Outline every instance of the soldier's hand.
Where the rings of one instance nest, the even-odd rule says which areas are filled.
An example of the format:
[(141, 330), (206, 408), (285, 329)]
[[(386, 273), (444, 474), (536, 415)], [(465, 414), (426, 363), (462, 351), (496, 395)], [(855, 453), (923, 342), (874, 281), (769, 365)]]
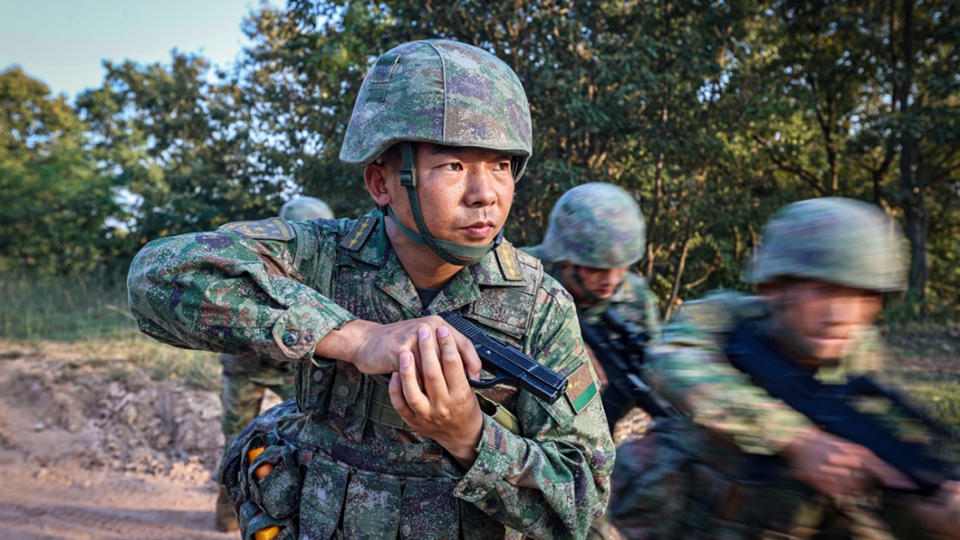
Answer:
[[(434, 332), (441, 327), (449, 328), (440, 316), (430, 316), (422, 318), (400, 321), (384, 325), (369, 321), (355, 320), (344, 325), (338, 330), (329, 333), (318, 344), (315, 354), (352, 363), (364, 374), (391, 374), (400, 370), (399, 359), (402, 352), (411, 352), (418, 361), (420, 356), (420, 347), (417, 336), (417, 328), (422, 325), (428, 326)], [(471, 341), (458, 332), (452, 329), (452, 336), (461, 360), (461, 369), (465, 369), (470, 378), (476, 379), (482, 367), (481, 362)]]
[(436, 330), (423, 323), (417, 329), (419, 364), (410, 350), (402, 352), (399, 357), (400, 371), (392, 376), (389, 389), (392, 404), (406, 423), (418, 433), (435, 440), (442, 446), (465, 468), (471, 468), (477, 456), (476, 447), (480, 441), (483, 419), (477, 399), (467, 380), (462, 361), (453, 333), (449, 327), (441, 326)]
[(940, 540), (960, 540), (960, 481), (946, 481), (934, 496), (922, 499), (918, 498), (916, 502), (911, 505), (912, 510), (927, 533)]
[(786, 451), (794, 476), (815, 489), (829, 496), (840, 497), (863, 494), (878, 485), (905, 490), (916, 489), (916, 485), (901, 473), (880, 459), (867, 448), (816, 429), (812, 429), (788, 447)]

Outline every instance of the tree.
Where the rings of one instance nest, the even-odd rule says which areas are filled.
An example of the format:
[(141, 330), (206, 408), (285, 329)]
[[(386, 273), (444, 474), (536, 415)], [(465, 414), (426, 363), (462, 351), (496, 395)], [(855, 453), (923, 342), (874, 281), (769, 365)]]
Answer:
[(53, 96), (45, 84), (27, 75), (16, 65), (0, 75), (0, 194), (0, 272), (18, 271), (52, 275), (88, 270), (113, 255), (119, 231), (108, 224), (108, 219), (118, 215), (119, 209), (114, 200), (114, 185), (109, 178), (99, 174), (85, 145), (85, 123), (81, 121), (63, 96)]
[(144, 66), (128, 61), (118, 65), (104, 62), (107, 73), (104, 86), (80, 95), (77, 104), (91, 124), (94, 148), (102, 172), (111, 176), (123, 187), (131, 218), (127, 225), (141, 244), (155, 238), (191, 231), (213, 229), (227, 222), (246, 219), (261, 219), (276, 214), (282, 201), (280, 194), (287, 186), (280, 170), (267, 168), (258, 154), (264, 149), (263, 140), (271, 134), (256, 131), (243, 104), (242, 89), (222, 72), (212, 83), (209, 63), (204, 59), (174, 51), (170, 66), (155, 64)]

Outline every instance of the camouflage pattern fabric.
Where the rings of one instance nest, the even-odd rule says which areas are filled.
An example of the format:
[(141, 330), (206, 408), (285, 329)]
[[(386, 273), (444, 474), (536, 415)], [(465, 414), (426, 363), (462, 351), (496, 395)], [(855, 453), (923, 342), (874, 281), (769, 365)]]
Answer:
[(587, 183), (573, 188), (563, 194), (552, 209), (543, 242), (538, 248), (542, 260), (555, 263), (567, 261), (577, 265), (605, 269), (617, 268), (632, 265), (643, 257), (645, 245), (645, 224), (637, 201), (624, 189), (613, 184), (603, 183)]
[[(789, 477), (780, 450), (810, 425), (809, 420), (751, 383), (749, 377), (729, 364), (721, 348), (726, 336), (741, 319), (750, 318), (764, 325), (769, 315), (761, 299), (723, 292), (685, 305), (678, 320), (665, 327), (660, 342), (651, 349), (654, 389), (689, 413), (689, 418), (664, 420), (653, 427), (651, 435), (618, 448), (608, 517), (627, 539), (688, 539), (832, 538), (863, 539), (921, 538), (919, 533), (903, 536), (903, 531), (916, 525), (893, 510), (897, 498), (870, 497), (854, 500), (830, 500)], [(848, 355), (833, 364), (822, 366), (816, 376), (827, 383), (883, 369), (883, 353), (874, 331), (866, 329)], [(743, 481), (758, 462), (763, 463), (769, 476), (766, 481)]]
[[(632, 272), (627, 272), (624, 281), (612, 297), (589, 307), (577, 306), (578, 318), (592, 324), (596, 323), (607, 309), (612, 309), (625, 320), (634, 323), (640, 332), (647, 331), (653, 341), (659, 337), (661, 325), (657, 300), (644, 278)], [(611, 531), (606, 515), (593, 523), (587, 538), (591, 540), (618, 538), (615, 531)], [(546, 262), (542, 261), (546, 272), (559, 281), (561, 277), (561, 267), (559, 263)], [(542, 260), (543, 245), (520, 249), (522, 251)], [(624, 420), (629, 415), (624, 414)]]
[(519, 79), (507, 65), (486, 51), (463, 43), (443, 40), (425, 40), (403, 44), (380, 56), (365, 78), (347, 129), (340, 156), (344, 162), (361, 165), (370, 163), (393, 145), (402, 141), (425, 142), (448, 146), (484, 148), (514, 156), (514, 177), (519, 179), (532, 152), (532, 132), (528, 101)]
[(801, 201), (785, 206), (770, 219), (762, 231), (762, 243), (753, 260), (747, 278), (753, 283), (766, 283), (783, 276), (817, 280), (881, 292), (901, 291), (906, 288), (906, 255), (903, 246), (903, 236), (896, 224), (879, 208), (870, 204), (850, 199), (826, 197)]
[[(130, 305), (142, 331), (162, 341), (183, 347), (295, 361), (298, 397), (262, 414), (233, 442), (221, 479), (237, 509), (245, 537), (267, 526), (282, 526), (281, 538), (328, 538), (332, 536), (382, 538), (582, 538), (605, 508), (614, 453), (599, 397), (575, 409), (569, 395), (550, 405), (512, 387), (496, 386), (482, 393), (514, 413), (523, 430), (516, 436), (485, 415), (477, 462), (466, 472), (435, 442), (410, 430), (390, 404), (385, 388), (347, 363), (312, 356), (315, 345), (325, 334), (358, 317), (382, 323), (414, 318), (424, 307), (384, 232), (383, 216), (375, 212), (356, 220), (266, 223), (262, 226), (223, 227), (217, 232), (186, 235), (152, 241), (136, 256), (129, 274)], [(514, 346), (563, 375), (588, 370), (593, 385), (597, 384), (584, 350), (571, 297), (532, 259), (505, 242), (478, 262), (462, 269), (428, 306), (432, 311), (458, 310), (497, 339)], [(267, 462), (275, 468), (260, 480), (252, 472)], [(249, 449), (266, 448), (251, 461)]]
[(284, 400), (295, 398), (294, 370), (291, 363), (276, 363), (270, 359), (264, 359), (251, 355), (232, 355), (222, 354), (219, 359), (222, 365), (221, 418), (221, 425), (224, 436), (224, 454), (234, 440), (253, 420), (261, 411), (261, 403), (267, 389), (274, 392)]
[(285, 203), (281, 208), (279, 215), (280, 217), (289, 221), (304, 221), (316, 219), (334, 219), (334, 214), (330, 207), (323, 201), (314, 197), (302, 196), (293, 198)]

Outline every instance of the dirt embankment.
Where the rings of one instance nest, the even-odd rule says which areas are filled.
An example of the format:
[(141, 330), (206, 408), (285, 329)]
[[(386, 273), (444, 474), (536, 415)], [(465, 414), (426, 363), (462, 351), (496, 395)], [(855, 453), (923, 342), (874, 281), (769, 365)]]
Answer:
[(107, 363), (85, 362), (74, 348), (45, 344), (39, 353), (29, 347), (0, 345), (0, 465), (5, 483), (0, 493), (0, 540), (173, 539), (227, 539), (238, 535), (217, 533), (213, 526), (213, 508), (217, 490), (210, 474), (216, 467), (222, 441), (219, 426), (220, 404), (214, 392), (191, 389), (177, 381), (151, 381), (146, 375), (128, 370), (119, 373)]

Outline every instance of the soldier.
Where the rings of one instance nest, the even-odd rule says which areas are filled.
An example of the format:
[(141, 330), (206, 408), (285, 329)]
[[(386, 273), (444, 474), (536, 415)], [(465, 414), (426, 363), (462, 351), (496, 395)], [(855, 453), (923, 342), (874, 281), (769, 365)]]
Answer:
[[(641, 211), (635, 199), (622, 187), (605, 183), (587, 183), (573, 188), (562, 195), (552, 210), (543, 243), (522, 250), (542, 260), (546, 272), (559, 281), (573, 296), (580, 319), (589, 324), (596, 324), (606, 310), (612, 310), (653, 339), (659, 334), (660, 322), (657, 300), (644, 278), (630, 269), (643, 257), (645, 245), (645, 225)], [(604, 405), (610, 423), (627, 413), (631, 405), (623, 395), (611, 400), (606, 373), (598, 359), (591, 352), (591, 358), (604, 388)], [(644, 414), (637, 409), (620, 423), (616, 439), (637, 437), (637, 427), (646, 423)], [(589, 539), (612, 537), (604, 518), (592, 525)]]
[[(746, 334), (763, 343), (801, 371), (826, 383), (843, 383), (849, 375), (872, 374), (882, 376), (882, 350), (872, 326), (882, 307), (882, 293), (904, 289), (901, 239), (895, 225), (875, 206), (847, 199), (823, 198), (790, 204), (777, 213), (766, 226), (748, 277), (759, 286), (760, 298), (725, 293), (685, 305), (680, 322), (668, 324), (652, 353), (656, 389), (687, 413), (686, 417), (658, 422), (648, 437), (619, 447), (608, 517), (628, 539), (717, 538), (744, 539), (777, 538), (957, 538), (960, 530), (960, 484), (949, 480), (928, 500), (915, 495), (892, 495), (877, 486), (912, 490), (913, 483), (866, 448), (820, 431), (808, 418), (770, 394), (730, 363), (743, 355)], [(910, 425), (890, 417), (898, 431)]]
[[(613, 450), (593, 375), (580, 339), (572, 299), (542, 268), (537, 260), (515, 250), (501, 235), (518, 180), (532, 151), (529, 107), (519, 79), (504, 63), (481, 49), (451, 41), (433, 40), (405, 43), (379, 57), (363, 81), (340, 155), (345, 162), (364, 166), (364, 184), (380, 209), (355, 220), (290, 223), (279, 219), (226, 225), (216, 232), (163, 239), (149, 243), (133, 262), (129, 279), (131, 307), (144, 333), (179, 346), (296, 361), (297, 397), (261, 414), (231, 446), (221, 479), (237, 508), (244, 537), (276, 527), (277, 538), (381, 537), (386, 538), (581, 538), (605, 507)], [(515, 347), (571, 381), (565, 395), (552, 405), (518, 389), (501, 385), (476, 392), (516, 416), (520, 434), (511, 433), (483, 411), (467, 379), (480, 377), (480, 361), (471, 343), (436, 316), (417, 317), (426, 309), (433, 313), (457, 310), (496, 339)]]
[[(645, 279), (631, 270), (632, 266), (642, 259), (645, 247), (645, 226), (639, 205), (627, 191), (617, 185), (602, 183), (587, 183), (573, 188), (562, 195), (552, 210), (543, 242), (539, 245), (522, 250), (542, 260), (546, 271), (563, 285), (573, 295), (579, 317), (589, 323), (595, 323), (606, 310), (611, 309), (617, 312), (622, 318), (635, 324), (639, 331), (646, 331), (653, 338), (659, 334), (660, 324), (658, 304)], [(602, 383), (607, 383), (603, 367), (593, 362)]]
[[(236, 355), (220, 354), (220, 361), (222, 366), (221, 425), (224, 436), (224, 447), (221, 463), (230, 445), (240, 433), (260, 412), (265, 391), (269, 389), (285, 400), (295, 398), (293, 363), (278, 361), (268, 357), (264, 358), (249, 354)], [(334, 214), (326, 203), (317, 198), (302, 196), (287, 201), (280, 210), (280, 217), (288, 221), (305, 221), (317, 219), (334, 219)], [(237, 518), (225, 491), (221, 486), (216, 505), (215, 520), (218, 529), (225, 532), (237, 531), (238, 527)]]

